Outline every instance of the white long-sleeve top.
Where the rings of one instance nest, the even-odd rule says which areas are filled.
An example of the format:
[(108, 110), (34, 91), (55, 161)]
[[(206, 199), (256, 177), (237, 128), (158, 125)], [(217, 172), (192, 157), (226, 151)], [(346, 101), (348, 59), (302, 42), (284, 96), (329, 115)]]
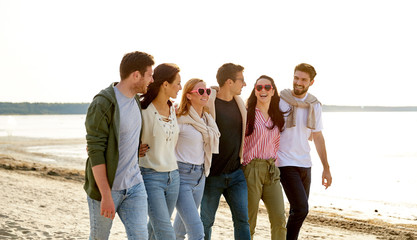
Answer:
[(177, 160), (175, 153), (175, 149), (177, 142), (179, 133), (179, 129), (175, 113), (175, 109), (171, 105), (170, 112), (169, 121), (164, 121), (165, 117), (160, 115), (152, 103), (146, 109), (142, 110), (143, 124), (143, 128), (141, 140), (143, 144), (148, 144), (149, 150), (144, 157), (139, 157), (139, 165), (142, 167), (154, 169), (155, 171), (162, 172), (169, 172), (178, 169)]

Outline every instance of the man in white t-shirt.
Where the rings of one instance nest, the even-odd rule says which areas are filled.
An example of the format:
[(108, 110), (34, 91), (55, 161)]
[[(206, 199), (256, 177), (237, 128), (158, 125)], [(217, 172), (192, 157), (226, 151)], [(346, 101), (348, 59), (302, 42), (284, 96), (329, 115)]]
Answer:
[(293, 85), (293, 90), (288, 89), (281, 91), (281, 96), (280, 107), (281, 111), (286, 112), (285, 117), (286, 122), (285, 129), (281, 134), (280, 146), (278, 152), (278, 164), (281, 175), (281, 182), (290, 205), (290, 213), (287, 225), (287, 240), (298, 239), (299, 232), (304, 220), (308, 214), (309, 208), (308, 201), (311, 179), (311, 168), (312, 164), (310, 154), (310, 148), (308, 140), (313, 140), (317, 151), (323, 165), (322, 184), (326, 189), (332, 184), (332, 178), (328, 162), (324, 138), (322, 132), (322, 117), (321, 119), (322, 108), (321, 104), (313, 95), (308, 93), (309, 87), (313, 85), (316, 72), (313, 66), (305, 63), (301, 63), (295, 67)]

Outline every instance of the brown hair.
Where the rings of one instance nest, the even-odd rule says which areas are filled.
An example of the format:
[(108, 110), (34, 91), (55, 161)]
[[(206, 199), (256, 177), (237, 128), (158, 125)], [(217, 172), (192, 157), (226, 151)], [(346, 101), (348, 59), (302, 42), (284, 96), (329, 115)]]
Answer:
[(294, 70), (294, 74), (297, 70), (298, 71), (304, 72), (309, 74), (310, 78), (310, 80), (314, 80), (315, 77), (317, 73), (316, 72), (316, 71), (312, 65), (305, 63), (301, 63), (297, 65)]
[(261, 75), (255, 82), (254, 87), (249, 98), (247, 100), (247, 120), (246, 137), (252, 134), (254, 130), (255, 120), (255, 111), (257, 102), (257, 98), (255, 94), (255, 89), (257, 82), (261, 79), (265, 79), (270, 81), (272, 86), (275, 91), (274, 95), (272, 96), (268, 111), (268, 113), (273, 123), (273, 125), (267, 128), (271, 130), (276, 126), (278, 127), (280, 132), (282, 133), (285, 121), (283, 115), (279, 107), (280, 97), (274, 81), (271, 77), (265, 75)]
[(240, 65), (238, 65), (231, 63), (228, 63), (224, 64), (218, 69), (216, 77), (219, 87), (222, 87), (229, 78), (235, 82), (236, 80), (236, 75), (238, 72), (242, 72), (244, 69), (245, 68)]
[[(154, 70), (153, 79), (155, 80), (148, 87), (148, 91), (143, 95), (141, 97), (141, 108), (146, 109), (149, 105), (157, 96), (159, 92), (161, 85), (166, 81), (171, 84), (175, 80), (176, 76), (180, 71), (180, 69), (176, 64), (170, 63), (165, 63), (158, 65)], [(170, 100), (169, 99), (167, 105), (171, 106), (172, 104)]]
[(143, 52), (136, 51), (134, 52), (128, 53), (124, 55), (120, 64), (120, 74), (121, 80), (128, 78), (130, 74), (136, 71), (140, 72), (143, 77), (148, 67), (149, 66), (153, 66), (154, 64), (154, 60), (153, 56)]

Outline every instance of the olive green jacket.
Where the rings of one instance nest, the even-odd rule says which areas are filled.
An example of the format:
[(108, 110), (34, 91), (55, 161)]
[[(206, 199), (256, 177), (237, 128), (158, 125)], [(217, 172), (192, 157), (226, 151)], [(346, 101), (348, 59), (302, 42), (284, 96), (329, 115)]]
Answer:
[[(100, 91), (94, 98), (88, 109), (85, 122), (88, 157), (85, 170), (85, 180), (84, 189), (90, 198), (100, 201), (101, 199), (101, 195), (97, 185), (92, 171), (92, 167), (102, 164), (106, 164), (106, 168), (108, 181), (111, 189), (113, 184), (119, 160), (119, 153), (118, 149), (119, 135), (120, 113), (113, 87), (118, 83), (113, 83), (108, 87)], [(139, 109), (140, 109), (139, 95), (135, 96)]]

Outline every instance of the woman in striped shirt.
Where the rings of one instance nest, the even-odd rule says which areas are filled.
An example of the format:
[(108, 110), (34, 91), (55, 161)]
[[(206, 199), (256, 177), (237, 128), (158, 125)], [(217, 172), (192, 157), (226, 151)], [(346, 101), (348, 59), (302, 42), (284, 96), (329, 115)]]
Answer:
[(282, 189), (280, 183), (280, 175), (279, 170), (276, 166), (277, 154), (280, 138), (280, 133), (283, 129), (284, 123), (283, 113), (279, 110), (279, 103), (280, 99), (273, 78), (263, 75), (257, 79), (253, 90), (247, 102), (247, 126), (243, 152), (243, 169), (247, 181), (248, 191), (248, 208), (250, 229), (252, 240), (255, 231), (259, 202), (262, 199), (267, 209), (271, 226), (271, 239), (275, 240), (279, 239), (282, 240), (286, 238), (286, 228), (285, 213)]

